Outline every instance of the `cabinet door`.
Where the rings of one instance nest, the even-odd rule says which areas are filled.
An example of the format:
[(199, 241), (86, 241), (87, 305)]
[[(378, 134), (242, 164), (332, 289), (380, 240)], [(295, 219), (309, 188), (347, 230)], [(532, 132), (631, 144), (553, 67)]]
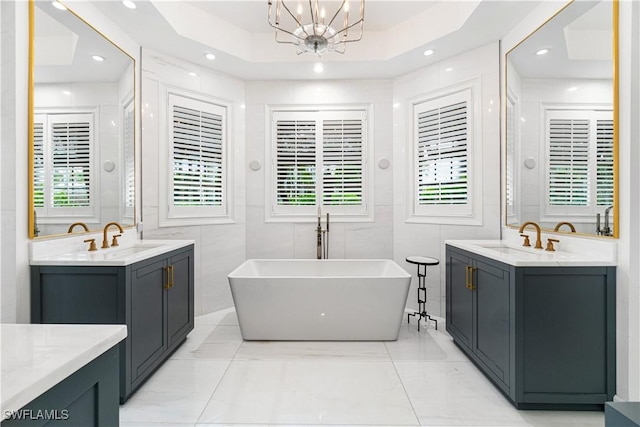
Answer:
[(447, 330), (459, 343), (471, 348), (472, 346), (473, 292), (467, 288), (467, 277), (468, 271), (467, 267), (471, 266), (471, 259), (449, 249), (447, 256)]
[(166, 332), (164, 319), (166, 274), (165, 270), (166, 260), (161, 260), (139, 267), (132, 271), (131, 296), (132, 304), (130, 340), (132, 348), (131, 358), (132, 362), (132, 381), (144, 373), (162, 354), (167, 347), (166, 338)]
[(508, 386), (509, 383), (509, 346), (510, 332), (509, 328), (510, 316), (509, 272), (495, 266), (484, 263), (480, 261), (474, 261), (474, 294), (476, 301), (476, 311), (473, 350), (476, 355), (497, 378)]
[(193, 303), (193, 251), (188, 251), (174, 256), (169, 259), (169, 267), (172, 268), (172, 276), (173, 286), (167, 290), (167, 313), (168, 345), (171, 346), (181, 341), (193, 327), (194, 310)]

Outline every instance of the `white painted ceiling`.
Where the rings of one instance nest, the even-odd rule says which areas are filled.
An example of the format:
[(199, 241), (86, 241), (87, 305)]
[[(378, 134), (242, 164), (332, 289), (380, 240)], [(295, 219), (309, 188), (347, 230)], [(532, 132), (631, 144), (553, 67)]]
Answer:
[[(611, 2), (582, 0), (573, 2), (508, 54), (511, 65), (515, 67), (522, 78), (556, 78), (613, 79), (613, 19)], [(538, 56), (534, 53), (542, 48), (550, 49), (548, 54)]]
[[(310, 54), (296, 55), (294, 46), (277, 44), (274, 40), (274, 32), (267, 24), (267, 0), (204, 1), (136, 0), (136, 10), (126, 9), (119, 1), (93, 0), (95, 7), (112, 20), (145, 48), (171, 55), (200, 67), (205, 67), (248, 80), (275, 79), (323, 79), (388, 78), (395, 77), (500, 39), (531, 11), (539, 2), (533, 1), (486, 0), (482, 1), (433, 1), (367, 0), (363, 38), (360, 42), (349, 44), (345, 54), (327, 53), (320, 58)], [(319, 61), (324, 64), (324, 72), (320, 75), (313, 73), (313, 64)], [(426, 48), (435, 49), (436, 53), (428, 58), (422, 54)], [(216, 54), (216, 61), (208, 61), (203, 56), (208, 52)], [(320, 0), (329, 9), (340, 2)], [(351, 0), (351, 10), (357, 10), (357, 1)]]
[[(320, 58), (311, 54), (296, 55), (295, 46), (275, 43), (273, 30), (267, 23), (267, 0), (135, 0), (137, 9), (126, 9), (119, 0), (91, 0), (92, 4), (146, 49), (164, 53), (185, 61), (181, 65), (188, 71), (198, 71), (197, 67), (205, 67), (248, 80), (279, 79), (329, 79), (388, 78), (395, 77), (500, 39), (538, 5), (538, 1), (510, 0), (408, 0), (366, 0), (364, 32), (362, 40), (348, 45), (345, 54), (327, 53)], [(524, 77), (576, 77), (605, 78), (611, 75), (611, 63), (601, 57), (612, 54), (605, 51), (611, 32), (610, 2), (582, 0), (573, 2), (562, 13), (525, 41), (509, 56)], [(116, 81), (130, 59), (71, 14), (54, 10), (48, 0), (37, 0), (38, 6), (71, 30), (66, 35), (52, 23), (48, 27), (58, 44), (47, 47), (37, 43), (36, 60), (44, 53), (64, 54), (69, 66), (49, 64), (48, 68), (36, 67), (36, 81), (86, 81), (91, 80)], [(98, 64), (108, 77), (101, 76), (95, 63), (87, 58), (100, 51), (118, 60)], [(319, 0), (329, 13), (339, 8), (341, 2), (333, 0)], [(551, 53), (542, 58), (532, 54), (540, 47), (552, 47)], [(313, 73), (313, 64), (322, 61), (325, 71), (321, 74)], [(204, 59), (204, 53), (215, 53), (216, 61)], [(351, 0), (351, 10), (356, 14), (359, 1)], [(427, 57), (422, 54), (428, 48), (436, 50), (434, 55)], [(44, 27), (36, 22), (36, 35)], [(597, 39), (606, 41), (604, 46), (598, 45)], [(298, 2), (287, 0), (295, 8)]]

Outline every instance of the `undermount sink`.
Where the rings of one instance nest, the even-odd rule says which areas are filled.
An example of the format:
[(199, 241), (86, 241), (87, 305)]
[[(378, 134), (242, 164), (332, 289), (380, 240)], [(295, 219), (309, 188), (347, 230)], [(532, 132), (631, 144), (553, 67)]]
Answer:
[(33, 265), (104, 266), (119, 266), (128, 265), (151, 258), (195, 243), (191, 240), (134, 240), (122, 242), (120, 246), (102, 249), (101, 247), (95, 251), (89, 251), (85, 249), (60, 254), (50, 253), (32, 258), (29, 264)]
[(505, 254), (508, 254), (522, 256), (536, 257), (540, 254), (533, 253), (526, 249), (521, 249), (512, 247), (505, 244), (479, 244), (478, 246)]
[[(142, 244), (138, 243), (130, 246), (118, 248), (112, 250), (101, 255), (105, 259), (113, 259), (122, 258), (160, 247), (163, 244)], [(95, 255), (100, 255), (99, 253)]]

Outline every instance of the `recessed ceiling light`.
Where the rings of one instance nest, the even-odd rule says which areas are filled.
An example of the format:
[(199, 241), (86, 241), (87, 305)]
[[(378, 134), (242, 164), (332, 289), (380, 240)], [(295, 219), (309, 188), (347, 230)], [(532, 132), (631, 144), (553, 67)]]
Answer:
[(123, 0), (122, 3), (124, 6), (130, 9), (136, 9), (137, 6), (136, 5), (132, 0)]
[(542, 48), (544, 49), (541, 49), (537, 51), (536, 50), (536, 55), (540, 56), (543, 55), (547, 54), (549, 51), (550, 50), (546, 48)]
[(212, 53), (206, 53), (205, 56), (206, 59), (209, 60), (215, 60), (216, 58), (216, 56)]
[(449, 72), (453, 70), (453, 68), (451, 67), (449, 67), (444, 70), (447, 72)]
[(102, 62), (106, 59), (105, 58), (99, 55), (94, 55), (93, 54), (92, 59), (98, 62)]
[(57, 1), (53, 1), (52, 4), (54, 7), (60, 10), (67, 10), (67, 9), (64, 5)]
[(193, 72), (191, 72), (188, 73), (190, 76), (197, 77), (197, 73)]
[(426, 56), (430, 56), (430, 55), (434, 54), (435, 50), (431, 49), (428, 49), (424, 51), (424, 55)]
[(71, 92), (67, 90), (65, 90), (61, 92), (65, 95), (71, 95)]
[(579, 88), (576, 87), (570, 87), (566, 90), (570, 92), (575, 91)]
[(314, 66), (314, 71), (317, 73), (322, 73), (323, 71), (323, 64), (321, 63), (316, 63)]

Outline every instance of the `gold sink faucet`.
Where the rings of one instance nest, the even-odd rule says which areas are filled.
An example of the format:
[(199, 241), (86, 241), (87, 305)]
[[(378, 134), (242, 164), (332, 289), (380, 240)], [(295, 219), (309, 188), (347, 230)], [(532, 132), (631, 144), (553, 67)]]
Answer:
[(570, 229), (573, 234), (574, 232), (575, 234), (576, 230), (573, 224), (565, 221), (566, 222), (560, 222), (555, 226), (554, 231), (557, 232), (563, 225), (567, 225)]
[(124, 233), (124, 231), (121, 225), (116, 222), (113, 222), (106, 224), (103, 231), (103, 242), (101, 248), (109, 248), (110, 246), (108, 242), (107, 235), (108, 230), (110, 226), (114, 225), (119, 229), (120, 233)]
[(522, 224), (519, 230), (519, 233), (523, 233), (524, 229), (529, 225), (533, 225), (535, 227), (537, 235), (535, 246), (536, 249), (542, 249), (541, 235), (541, 231), (540, 227), (537, 223), (530, 221)]
[(78, 222), (71, 224), (69, 228), (67, 233), (72, 233), (73, 229), (77, 226), (82, 226), (80, 227), (84, 228), (85, 233), (86, 232), (90, 231), (89, 230), (86, 224), (82, 222)]

